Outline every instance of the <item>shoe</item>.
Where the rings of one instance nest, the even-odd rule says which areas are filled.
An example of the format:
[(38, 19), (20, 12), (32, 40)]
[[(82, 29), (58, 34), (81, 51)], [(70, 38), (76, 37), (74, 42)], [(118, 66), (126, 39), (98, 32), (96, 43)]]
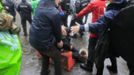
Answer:
[(107, 68), (110, 72), (115, 73), (117, 73), (117, 68), (115, 68), (111, 66), (108, 65)]
[(92, 72), (92, 67), (87, 64), (80, 64), (80, 68), (82, 68), (82, 69), (87, 71)]

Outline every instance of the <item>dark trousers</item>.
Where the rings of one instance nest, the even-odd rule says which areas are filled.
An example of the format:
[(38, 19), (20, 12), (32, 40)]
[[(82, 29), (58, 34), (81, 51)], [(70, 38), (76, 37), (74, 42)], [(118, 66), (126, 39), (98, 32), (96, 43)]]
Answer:
[(29, 17), (21, 17), (21, 22), (24, 34), (24, 36), (27, 36), (27, 30), (26, 21), (27, 21), (31, 24), (32, 23), (32, 19), (30, 15)]
[(44, 50), (43, 52), (41, 51), (39, 51), (42, 56), (42, 60), (43, 58), (42, 62), (41, 75), (48, 75), (49, 73), (49, 66), (50, 60), (49, 62), (50, 57), (54, 62), (55, 74), (56, 75), (62, 75), (61, 68), (61, 57), (60, 52), (56, 47), (52, 47), (48, 50)]
[(95, 53), (95, 49), (94, 51), (96, 45), (97, 39), (98, 38), (91, 38), (89, 39), (88, 52), (88, 56), (87, 65), (91, 67), (92, 69), (93, 66)]

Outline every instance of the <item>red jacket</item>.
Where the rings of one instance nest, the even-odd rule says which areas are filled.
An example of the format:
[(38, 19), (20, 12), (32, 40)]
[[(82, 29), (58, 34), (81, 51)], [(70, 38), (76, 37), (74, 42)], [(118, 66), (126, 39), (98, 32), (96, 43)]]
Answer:
[(96, 22), (96, 21), (100, 16), (104, 14), (104, 11), (106, 7), (106, 1), (104, 0), (94, 0), (92, 1), (82, 10), (77, 14), (77, 18), (83, 17), (85, 15), (91, 12), (92, 12), (92, 22)]
[[(104, 14), (104, 11), (106, 7), (106, 0), (94, 0), (92, 1), (82, 10), (75, 16), (78, 18), (83, 17), (85, 15), (91, 12), (92, 12), (92, 22), (96, 22), (98, 18)], [(96, 35), (94, 34), (90, 34), (90, 37), (96, 37)]]

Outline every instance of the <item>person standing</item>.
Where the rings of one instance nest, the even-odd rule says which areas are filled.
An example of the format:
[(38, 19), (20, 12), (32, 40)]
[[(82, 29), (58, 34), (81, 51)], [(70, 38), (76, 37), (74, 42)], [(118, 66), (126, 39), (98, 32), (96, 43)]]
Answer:
[[(81, 25), (77, 26), (79, 25), (71, 27), (71, 30), (75, 33), (79, 31), (86, 31), (97, 34), (99, 38), (101, 34), (108, 28), (110, 28), (110, 26), (114, 19), (117, 15), (121, 9), (127, 6), (127, 1), (125, 0), (110, 0), (110, 4), (106, 7), (106, 11), (103, 16), (100, 17), (96, 22), (83, 25)], [(111, 66), (107, 66), (108, 70), (109, 70), (114, 73), (117, 73), (117, 67), (116, 56), (115, 58), (114, 54), (111, 53), (111, 55), (109, 57), (111, 61), (112, 66), (111, 64)], [(88, 68), (88, 67), (86, 68), (84, 69), (86, 70), (92, 70)], [(103, 75), (101, 74), (96, 74), (99, 75)], [(112, 52), (111, 49), (110, 52)], [(99, 57), (101, 57), (100, 55)]]
[(18, 6), (17, 10), (19, 13), (21, 18), (21, 22), (24, 34), (24, 36), (28, 37), (27, 36), (28, 34), (27, 33), (27, 28), (26, 24), (27, 20), (31, 25), (32, 21), (32, 8), (30, 4), (25, 0), (22, 0), (20, 4)]
[[(104, 15), (104, 13), (106, 6), (106, 0), (93, 0), (89, 3), (88, 4), (88, 5), (75, 15), (76, 17), (74, 18), (78, 19), (90, 13), (92, 13), (92, 23), (96, 22), (100, 17)], [(93, 59), (94, 55), (95, 52), (94, 51), (97, 40), (97, 36), (98, 38), (97, 34), (96, 34), (92, 32), (90, 32), (89, 38), (88, 53), (89, 55), (88, 56), (87, 63), (85, 64), (81, 64), (80, 66), (81, 68), (90, 72), (92, 72), (94, 61), (94, 57)]]
[(30, 31), (30, 35), (29, 39), (31, 46), (37, 50), (42, 56), (42, 63), (41, 74), (39, 75), (48, 75), (49, 73), (49, 63), (50, 63), (49, 61), (50, 57), (53, 61), (54, 59), (55, 75), (62, 75), (61, 66), (61, 60), (60, 49), (58, 49), (63, 47), (62, 37), (61, 26), (61, 18), (59, 10), (56, 8), (60, 2), (60, 0), (41, 0), (41, 2), (39, 2), (39, 4), (35, 12), (35, 13), (31, 26)]

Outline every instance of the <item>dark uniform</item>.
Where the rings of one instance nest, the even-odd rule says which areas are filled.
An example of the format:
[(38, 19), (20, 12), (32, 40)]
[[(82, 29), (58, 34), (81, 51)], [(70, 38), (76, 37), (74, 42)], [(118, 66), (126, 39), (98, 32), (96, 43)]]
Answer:
[(19, 13), (21, 17), (21, 23), (23, 28), (24, 34), (24, 36), (27, 36), (27, 32), (26, 21), (28, 21), (31, 25), (32, 19), (32, 15), (31, 17), (32, 13), (32, 8), (30, 4), (25, 1), (27, 0), (22, 0), (22, 1), (18, 6), (17, 10)]
[(54, 0), (42, 0), (39, 4), (35, 12), (35, 15), (32, 22), (30, 30), (30, 39), (29, 37), (30, 43), (33, 47), (39, 51), (43, 58), (41, 73), (41, 75), (48, 75), (49, 71), (48, 73), (49, 65), (49, 59), (52, 58), (50, 59), (54, 60), (55, 71), (55, 75), (61, 75), (61, 63), (60, 58), (61, 60), (60, 51), (57, 47), (56, 44), (62, 40), (61, 35), (61, 19), (59, 11), (55, 6)]

